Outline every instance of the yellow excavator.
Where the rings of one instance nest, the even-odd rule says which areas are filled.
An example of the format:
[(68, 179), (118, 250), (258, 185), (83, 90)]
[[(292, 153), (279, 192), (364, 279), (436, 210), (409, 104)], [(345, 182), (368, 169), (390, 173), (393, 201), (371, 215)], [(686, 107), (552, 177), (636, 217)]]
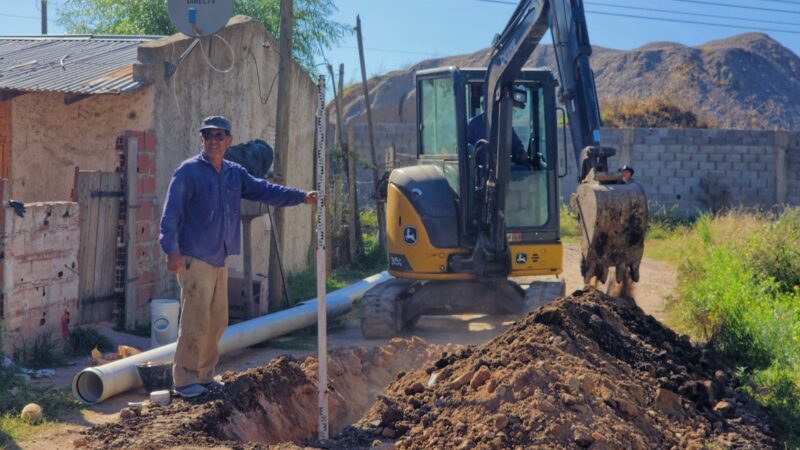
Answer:
[[(649, 218), (646, 197), (640, 185), (623, 183), (621, 174), (609, 171), (608, 160), (616, 150), (601, 145), (599, 129), (601, 123), (593, 74), (589, 64), (591, 52), (582, 0), (522, 0), (503, 31), (495, 37), (487, 68), (444, 67), (416, 72), (418, 165), (392, 170), (386, 185), (386, 230), (389, 271), (395, 278), (371, 288), (361, 300), (361, 329), (366, 338), (387, 338), (414, 324), (422, 315), (477, 313), (521, 313), (530, 302), (535, 283), (527, 291), (510, 278), (561, 274), (563, 253), (560, 237), (560, 200), (558, 178), (566, 175), (566, 158), (559, 164), (557, 98), (563, 106), (571, 134), (580, 185), (570, 200), (578, 218), (582, 252), (581, 271), (586, 283), (606, 281), (613, 266), (617, 282), (638, 281), (644, 238)], [(558, 66), (558, 82), (548, 69), (522, 69), (549, 27)], [(563, 292), (563, 280), (558, 293), (547, 293), (551, 299)]]

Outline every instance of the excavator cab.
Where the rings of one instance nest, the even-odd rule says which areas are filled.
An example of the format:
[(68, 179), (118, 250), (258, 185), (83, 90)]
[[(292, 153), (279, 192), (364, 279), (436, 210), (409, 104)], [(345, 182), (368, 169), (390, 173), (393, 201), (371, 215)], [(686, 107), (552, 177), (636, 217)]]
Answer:
[[(512, 134), (504, 213), (510, 256), (505, 267), (488, 275), (497, 277), (557, 274), (561, 272), (561, 257), (559, 213), (557, 128), (555, 98), (556, 82), (549, 70), (524, 69), (518, 76), (515, 85), (515, 105), (512, 116)], [(446, 231), (458, 240), (456, 254), (474, 248), (479, 231), (482, 206), (481, 170), (486, 170), (487, 160), (476, 144), (481, 139), (485, 139), (485, 102), (483, 88), (486, 70), (448, 67), (417, 72), (416, 76), (418, 132), (418, 164), (438, 167), (446, 180), (455, 206), (456, 221)], [(462, 272), (448, 261), (443, 270), (439, 266), (431, 275)], [(409, 245), (392, 246), (390, 240), (389, 253), (397, 255), (409, 254)], [(390, 267), (392, 274), (403, 278), (407, 273)], [(470, 277), (463, 273), (459, 278)]]
[[(389, 178), (386, 213), (389, 272), (397, 278), (373, 288), (362, 300), (362, 331), (367, 338), (391, 337), (424, 315), (433, 314), (478, 313), (503, 314), (523, 312), (530, 303), (525, 291), (508, 277), (561, 274), (562, 268), (559, 215), (557, 126), (555, 98), (556, 81), (549, 70), (524, 69), (515, 82), (514, 109), (510, 126), (512, 136), (507, 180), (498, 180), (507, 184), (504, 213), (508, 250), (505, 260), (489, 262), (480, 267), (464, 263), (475, 251), (482, 230), (485, 196), (482, 184), (488, 161), (479, 144), (486, 132), (483, 91), (486, 69), (445, 67), (417, 72), (416, 78), (417, 106), (417, 165), (392, 170)], [(563, 280), (549, 281), (544, 294), (550, 299), (563, 294)]]

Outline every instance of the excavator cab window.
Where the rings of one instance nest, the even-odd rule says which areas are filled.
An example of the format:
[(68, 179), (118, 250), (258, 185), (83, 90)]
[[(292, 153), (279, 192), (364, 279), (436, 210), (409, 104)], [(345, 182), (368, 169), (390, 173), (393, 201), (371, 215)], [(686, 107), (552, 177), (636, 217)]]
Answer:
[(451, 77), (422, 78), (418, 83), (422, 94), (419, 100), (420, 106), (420, 156), (426, 159), (439, 161), (448, 183), (457, 195), (460, 191), (459, 181), (458, 152), (457, 104), (453, 81)]
[(540, 84), (520, 84), (515, 87), (515, 92), (524, 92), (527, 98), (523, 108), (514, 108), (512, 121), (514, 132), (522, 143), (522, 149), (518, 144), (511, 150), (510, 173), (505, 208), (506, 225), (510, 229), (536, 227), (544, 226), (548, 221), (548, 207), (549, 189), (545, 142), (544, 105), (542, 88)]

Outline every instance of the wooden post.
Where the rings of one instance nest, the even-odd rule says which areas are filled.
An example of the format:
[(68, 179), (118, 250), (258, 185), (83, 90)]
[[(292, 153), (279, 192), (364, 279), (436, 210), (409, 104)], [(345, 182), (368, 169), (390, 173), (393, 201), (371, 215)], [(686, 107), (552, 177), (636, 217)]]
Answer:
[[(350, 188), (350, 161), (347, 144), (344, 138), (344, 133), (342, 121), (342, 113), (341, 98), (343, 91), (344, 64), (339, 64), (338, 91), (336, 87), (336, 83), (332, 81), (332, 85), (334, 93), (334, 102), (336, 113), (336, 135), (338, 139), (338, 143), (341, 154), (339, 159), (341, 175), (337, 180), (343, 194), (345, 183), (348, 187), (348, 192), (353, 192)], [(348, 230), (348, 262), (353, 263), (357, 254), (357, 245), (355, 235), (355, 223), (353, 213), (354, 210), (353, 195), (349, 193), (349, 205), (348, 209), (349, 215), (347, 222), (349, 223)], [(332, 80), (335, 80), (332, 66), (328, 64), (328, 69), (330, 73)], [(343, 206), (339, 211), (341, 215), (343, 212)]]
[[(292, 0), (280, 0), (279, 56), (277, 111), (275, 149), (275, 167), (277, 174), (286, 178), (290, 125), (291, 79), (292, 49)], [(271, 247), (269, 262), (269, 301), (276, 306), (284, 305), (282, 299), (283, 284), (281, 274), (278, 265), (279, 249)], [(275, 247), (281, 244), (279, 237), (283, 235), (283, 215), (278, 208), (274, 208), (274, 226), (271, 232), (276, 234)]]
[(138, 141), (136, 137), (130, 136), (127, 141), (125, 188), (126, 198), (126, 247), (125, 306), (125, 328), (130, 329), (136, 328), (135, 311), (137, 299), (136, 284), (137, 273), (136, 268), (136, 216), (138, 204), (137, 199), (137, 176), (138, 154)]
[(385, 249), (385, 216), (383, 210), (383, 204), (379, 199), (378, 192), (379, 180), (377, 158), (375, 152), (375, 145), (368, 85), (366, 75), (363, 46), (362, 29), (361, 27), (360, 16), (357, 16), (357, 23), (356, 27), (362, 82), (367, 119), (371, 162), (373, 166), (372, 172), (373, 174), (373, 185), (375, 193), (376, 203), (376, 211), (379, 229), (378, 232), (378, 244), (380, 248)]
[[(351, 244), (349, 249), (350, 253), (351, 262), (355, 262), (363, 246), (361, 245), (359, 207), (358, 203), (355, 162), (355, 157), (349, 156), (347, 161), (348, 181), (348, 188), (350, 211), (350, 220), (349, 239)], [(352, 131), (352, 123), (348, 123), (348, 142), (353, 142)]]

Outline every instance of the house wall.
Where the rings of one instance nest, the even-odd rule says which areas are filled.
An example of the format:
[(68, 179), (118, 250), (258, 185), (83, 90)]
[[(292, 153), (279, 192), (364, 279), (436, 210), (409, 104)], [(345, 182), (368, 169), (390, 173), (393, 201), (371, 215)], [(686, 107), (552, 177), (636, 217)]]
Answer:
[[(4, 249), (0, 259), (0, 269), (2, 280), (2, 341), (4, 354), (11, 354), (14, 348), (32, 344), (34, 337), (49, 330), (58, 341), (62, 333), (62, 320), (66, 319), (75, 324), (78, 319), (78, 276), (76, 272), (80, 234), (79, 209), (77, 203), (67, 202), (28, 203), (25, 217), (20, 219), (10, 208), (0, 208), (0, 221), (6, 230), (0, 241)], [(6, 187), (3, 179), (0, 183), (0, 192)]]
[[(165, 78), (164, 62), (174, 62), (192, 41), (181, 34), (144, 44), (139, 49), (138, 62), (134, 67), (134, 76), (148, 81), (155, 96), (154, 108), (156, 147), (156, 207), (160, 212), (172, 173), (179, 163), (200, 151), (199, 135), (196, 130), (204, 117), (211, 115), (224, 115), (232, 121), (234, 143), (260, 138), (274, 145), (277, 98), (277, 80), (273, 86), (278, 68), (278, 44), (257, 21), (238, 15), (214, 38), (206, 38), (186, 58), (171, 77)], [(314, 120), (316, 89), (312, 79), (295, 63), (292, 68), (291, 127), (288, 152), (277, 151), (279, 158), (287, 158), (287, 173), (281, 175), (285, 184), (307, 190), (313, 189)], [(279, 232), (282, 256), (287, 271), (296, 271), (308, 265), (312, 242), (312, 207), (298, 206), (284, 212), (284, 229)], [(252, 222), (253, 273), (267, 274), (269, 233), (266, 217), (261, 216)], [(173, 277), (167, 271), (162, 257), (157, 263), (156, 295), (177, 295), (177, 287)], [(229, 265), (235, 270), (242, 271), (242, 258), (232, 257)], [(219, 70), (231, 70), (222, 73), (210, 67), (209, 62)]]
[(154, 125), (153, 112), (154, 92), (149, 89), (141, 89), (130, 94), (122, 95), (95, 95), (69, 105), (64, 105), (64, 94), (54, 93), (30, 93), (11, 99), (11, 109), (10, 194), (12, 198), (27, 202), (69, 200), (74, 181), (75, 166), (85, 170), (113, 171), (118, 165), (118, 157), (114, 149), (117, 136), (125, 129), (151, 129)]
[[(601, 129), (602, 144), (617, 148), (617, 155), (610, 160), (609, 166), (614, 169), (628, 163), (636, 169), (635, 177), (645, 189), (652, 212), (663, 210), (673, 215), (692, 216), (701, 211), (717, 210), (724, 207), (739, 206), (767, 209), (777, 205), (800, 205), (800, 133), (774, 131), (676, 129)], [(384, 161), (386, 149), (392, 146), (398, 154), (416, 155), (416, 133), (414, 124), (376, 124), (374, 130), (377, 160)], [(560, 179), (560, 193), (565, 202), (577, 186), (576, 168), (572, 151), (571, 139), (567, 139), (567, 176)], [(348, 144), (365, 159), (369, 158), (369, 141), (366, 124), (351, 124)], [(365, 167), (359, 167), (359, 198), (366, 203), (372, 191), (371, 176)], [(563, 142), (563, 131), (559, 129), (559, 145)]]

